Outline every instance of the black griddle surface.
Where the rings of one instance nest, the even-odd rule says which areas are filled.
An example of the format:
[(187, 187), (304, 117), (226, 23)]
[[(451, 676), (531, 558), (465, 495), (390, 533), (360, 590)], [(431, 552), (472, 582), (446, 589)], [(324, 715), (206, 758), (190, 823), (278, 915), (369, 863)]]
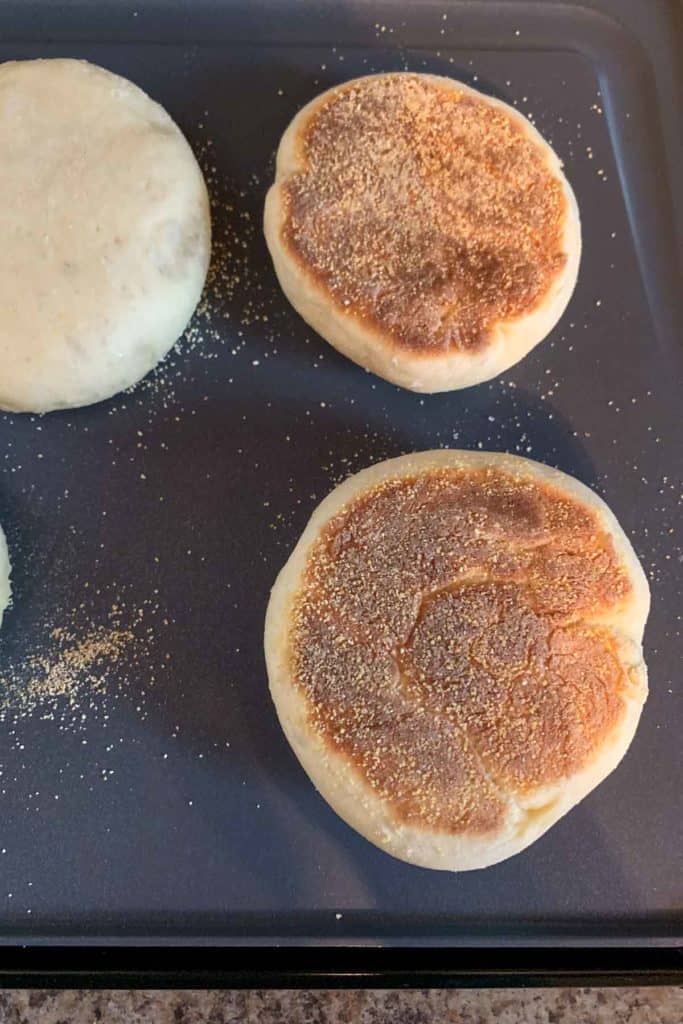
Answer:
[[(330, 4), (168, 3), (153, 4), (5, 4), (0, 59), (61, 55), (86, 58), (131, 78), (167, 108), (200, 154), (215, 198), (216, 274), (207, 305), (179, 350), (135, 392), (88, 409), (43, 417), (0, 415), (0, 516), (12, 551), (14, 595), (0, 638), (1, 673), (15, 684), (0, 724), (0, 942), (17, 943), (447, 944), (672, 943), (681, 932), (680, 631), (681, 591), (681, 342), (670, 159), (675, 141), (655, 82), (653, 45), (606, 15), (571, 5), (498, 3)], [(635, 742), (618, 770), (526, 853), (483, 871), (456, 876), (407, 866), (381, 853), (342, 823), (317, 794), (286, 745), (268, 695), (261, 637), (270, 585), (316, 504), (341, 477), (382, 458), (437, 446), (493, 449), (528, 455), (574, 474), (605, 497), (631, 538), (652, 582), (653, 606), (645, 641), (652, 689)], [(305, 326), (279, 292), (259, 226), (278, 139), (297, 108), (323, 89), (361, 73), (406, 68), (451, 75), (518, 106), (557, 148), (579, 200), (585, 246), (578, 285), (566, 314), (547, 340), (502, 378), (463, 392), (423, 397), (392, 387), (342, 358)], [(112, 605), (119, 605), (119, 627), (144, 638), (107, 669), (102, 688), (84, 682), (71, 701), (57, 698), (16, 706), (31, 677), (25, 660), (38, 652), (54, 658), (53, 628), (70, 629), (77, 638), (111, 626)]]

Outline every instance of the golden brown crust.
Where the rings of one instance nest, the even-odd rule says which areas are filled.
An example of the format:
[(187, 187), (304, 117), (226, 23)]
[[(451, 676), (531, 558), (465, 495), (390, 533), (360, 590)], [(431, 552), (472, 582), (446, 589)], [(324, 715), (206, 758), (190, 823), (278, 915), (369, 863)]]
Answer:
[(368, 786), (391, 807), (397, 820), (454, 833), (485, 834), (494, 830), (504, 814), (504, 793), (523, 795), (582, 770), (614, 728), (624, 709), (622, 694), (629, 684), (627, 671), (616, 651), (614, 636), (600, 622), (631, 599), (632, 582), (596, 512), (544, 482), (494, 469), (442, 469), (388, 480), (353, 500), (328, 522), (311, 549), (300, 589), (293, 604), (290, 654), (292, 680), (306, 699), (312, 728), (359, 770)]
[(303, 272), (312, 276), (344, 313), (357, 317), (380, 332), (398, 348), (424, 354), (457, 351), (473, 353), (486, 346), (496, 325), (523, 317), (539, 306), (567, 263), (562, 236), (568, 211), (564, 189), (541, 147), (501, 106), (426, 76), (401, 74), (363, 78), (331, 92), (308, 120), (301, 142), (305, 167), (282, 184), (283, 221), (280, 241)]

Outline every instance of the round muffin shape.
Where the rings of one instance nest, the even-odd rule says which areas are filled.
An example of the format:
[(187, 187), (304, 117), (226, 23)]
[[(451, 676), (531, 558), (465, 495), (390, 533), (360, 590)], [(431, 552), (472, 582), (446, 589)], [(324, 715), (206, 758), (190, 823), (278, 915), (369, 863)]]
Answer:
[(576, 283), (581, 245), (578, 206), (555, 153), (525, 117), (508, 105), (448, 78), (422, 74), (392, 73), (359, 78), (329, 90), (306, 105), (291, 122), (279, 145), (275, 182), (266, 199), (264, 229), (278, 279), (291, 304), (322, 337), (354, 361), (391, 382), (421, 393), (453, 390), (488, 380), (515, 364), (549, 333), (564, 311)]
[(337, 813), (369, 840), (396, 857), (426, 867), (458, 871), (484, 867), (514, 855), (532, 843), (615, 768), (632, 740), (648, 690), (641, 641), (649, 607), (649, 586), (634, 551), (611, 511), (591, 490), (568, 475), (529, 460), (503, 454), (440, 450), (405, 456), (377, 464), (346, 480), (319, 505), (273, 588), (266, 619), (265, 648), (270, 688), (282, 728), (307, 774)]
[(71, 59), (8, 62), (0, 66), (0, 227), (3, 240), (0, 257), (0, 409), (38, 413), (99, 402), (137, 382), (167, 353), (186, 326), (201, 295), (210, 257), (210, 213), (204, 177), (185, 138), (167, 113), (135, 85), (97, 66)]
[(0, 626), (1, 626), (4, 613), (9, 603), (11, 593), (10, 580), (10, 561), (5, 537), (2, 529), (0, 526)]

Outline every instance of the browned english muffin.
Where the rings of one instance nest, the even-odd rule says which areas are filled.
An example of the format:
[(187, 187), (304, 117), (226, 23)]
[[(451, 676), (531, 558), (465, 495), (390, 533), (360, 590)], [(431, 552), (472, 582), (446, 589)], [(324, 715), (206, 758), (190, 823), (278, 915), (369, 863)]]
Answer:
[(454, 389), (488, 380), (517, 362), (548, 334), (563, 312), (576, 282), (580, 252), (580, 227), (576, 201), (555, 153), (526, 118), (513, 108), (449, 78), (395, 72), (357, 79), (323, 93), (300, 111), (285, 132), (278, 151), (276, 179), (266, 200), (264, 231), (281, 286), (296, 310), (329, 342), (353, 360), (390, 381), (423, 393)]
[(603, 500), (573, 478), (529, 460), (498, 454), (438, 450), (379, 463), (344, 482), (320, 504), (274, 587), (267, 615), (265, 641), (271, 691), (283, 729), (307, 773), (335, 810), (358, 831), (393, 855), (427, 867), (463, 870), (486, 866), (513, 855), (535, 840), (614, 769), (631, 742), (648, 691), (641, 642), (649, 605), (648, 583), (628, 540)]

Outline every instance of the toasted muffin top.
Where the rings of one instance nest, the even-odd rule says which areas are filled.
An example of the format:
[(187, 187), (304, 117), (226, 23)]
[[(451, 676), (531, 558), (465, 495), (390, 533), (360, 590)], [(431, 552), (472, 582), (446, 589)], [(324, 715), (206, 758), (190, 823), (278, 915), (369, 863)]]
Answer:
[(510, 798), (527, 797), (587, 766), (622, 715), (629, 678), (607, 620), (630, 600), (633, 584), (595, 510), (546, 482), (494, 468), (435, 468), (415, 475), (391, 478), (353, 499), (326, 524), (309, 553), (302, 582), (293, 604), (289, 655), (292, 680), (306, 700), (310, 726), (359, 773), (376, 795), (389, 803), (398, 821), (448, 832), (486, 833), (497, 828)]
[(400, 73), (357, 79), (325, 95), (306, 120), (299, 139), (304, 167), (283, 182), (284, 221), (281, 240), (301, 267), (321, 284), (339, 307), (371, 324), (400, 348), (427, 354), (483, 349), (496, 326), (535, 310), (568, 260), (562, 242), (568, 207), (560, 177), (549, 156), (549, 148), (511, 111), (468, 89), (428, 76)]

